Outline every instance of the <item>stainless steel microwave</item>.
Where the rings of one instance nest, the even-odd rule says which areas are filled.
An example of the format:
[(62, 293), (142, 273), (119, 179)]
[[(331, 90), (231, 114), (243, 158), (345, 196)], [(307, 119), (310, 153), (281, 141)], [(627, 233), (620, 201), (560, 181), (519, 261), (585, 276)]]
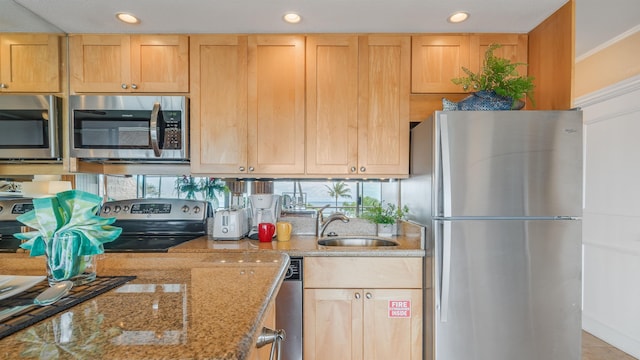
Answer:
[(188, 99), (183, 96), (115, 96), (81, 95), (69, 97), (70, 123), (70, 157), (99, 161), (187, 161), (189, 156), (188, 133)]
[(11, 161), (16, 160), (57, 161), (61, 160), (61, 134), (60, 120), (61, 98), (51, 95), (0, 95), (0, 161)]

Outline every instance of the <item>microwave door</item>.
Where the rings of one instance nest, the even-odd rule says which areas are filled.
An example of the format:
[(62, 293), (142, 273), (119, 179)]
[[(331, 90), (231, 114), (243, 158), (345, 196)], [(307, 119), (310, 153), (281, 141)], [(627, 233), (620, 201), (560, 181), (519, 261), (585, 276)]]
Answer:
[(59, 101), (55, 96), (27, 95), (6, 95), (0, 97), (0, 126), (3, 130), (0, 134), (0, 159), (17, 160), (60, 160), (60, 135), (57, 122)]
[(152, 111), (150, 121), (149, 131), (150, 139), (153, 150), (156, 157), (160, 157), (162, 153), (162, 149), (159, 143), (159, 124), (163, 123), (161, 107), (159, 102), (155, 102)]

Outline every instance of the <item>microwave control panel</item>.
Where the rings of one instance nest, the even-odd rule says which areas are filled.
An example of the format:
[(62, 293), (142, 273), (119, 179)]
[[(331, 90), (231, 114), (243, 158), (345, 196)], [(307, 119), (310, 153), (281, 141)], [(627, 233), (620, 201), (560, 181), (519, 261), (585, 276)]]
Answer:
[(164, 144), (163, 149), (182, 149), (181, 138), (181, 130), (177, 128), (166, 128), (164, 132)]
[(182, 143), (181, 139), (182, 133), (180, 115), (180, 111), (163, 111), (163, 149), (182, 149)]

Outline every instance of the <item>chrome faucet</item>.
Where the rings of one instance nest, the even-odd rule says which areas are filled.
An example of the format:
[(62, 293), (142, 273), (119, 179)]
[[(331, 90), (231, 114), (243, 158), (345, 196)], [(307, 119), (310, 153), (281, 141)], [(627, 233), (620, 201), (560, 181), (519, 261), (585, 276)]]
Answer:
[(329, 224), (334, 221), (339, 220), (347, 224), (350, 220), (345, 214), (341, 213), (334, 213), (328, 217), (326, 221), (323, 221), (321, 215), (318, 216), (318, 232), (317, 237), (320, 238), (323, 236), (324, 232)]

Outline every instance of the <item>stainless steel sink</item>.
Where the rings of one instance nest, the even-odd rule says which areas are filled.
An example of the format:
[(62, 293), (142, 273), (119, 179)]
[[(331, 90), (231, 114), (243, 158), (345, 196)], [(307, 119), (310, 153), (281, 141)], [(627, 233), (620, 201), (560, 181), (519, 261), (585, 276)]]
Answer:
[(390, 239), (386, 239), (377, 237), (370, 237), (360, 236), (346, 237), (342, 236), (340, 237), (328, 237), (322, 238), (318, 240), (318, 245), (324, 246), (345, 247), (375, 247), (396, 246), (399, 244), (395, 241)]

